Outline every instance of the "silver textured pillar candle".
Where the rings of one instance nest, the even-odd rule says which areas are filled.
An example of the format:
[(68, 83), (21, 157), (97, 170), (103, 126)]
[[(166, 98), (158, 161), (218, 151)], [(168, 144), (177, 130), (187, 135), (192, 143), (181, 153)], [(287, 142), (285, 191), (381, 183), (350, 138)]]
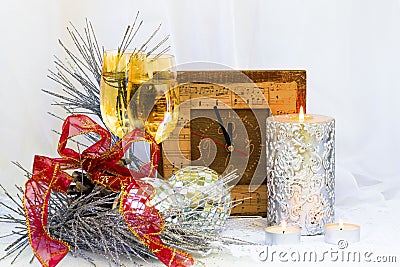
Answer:
[(335, 122), (333, 118), (319, 115), (311, 115), (301, 116), (294, 114), (269, 117), (267, 121), (267, 172), (268, 194), (268, 225), (277, 225), (283, 220), (302, 228), (302, 235), (314, 235), (323, 233), (325, 224), (334, 222), (334, 211), (335, 159)]

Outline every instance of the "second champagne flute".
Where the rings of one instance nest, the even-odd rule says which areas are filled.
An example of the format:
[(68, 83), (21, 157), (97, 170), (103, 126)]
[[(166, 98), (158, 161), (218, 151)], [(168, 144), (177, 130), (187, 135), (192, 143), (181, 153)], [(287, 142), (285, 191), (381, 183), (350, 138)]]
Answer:
[[(145, 74), (138, 71), (132, 71), (135, 69), (141, 69), (141, 62), (137, 62), (130, 60), (129, 87), (133, 93), (129, 106), (128, 111), (130, 122), (135, 128), (143, 128), (154, 137), (156, 143), (160, 143), (167, 138), (177, 125), (178, 116), (179, 92), (177, 86), (177, 74), (175, 65), (174, 56), (166, 54), (160, 55), (148, 55), (145, 67)], [(144, 77), (147, 77), (147, 81), (143, 83)]]

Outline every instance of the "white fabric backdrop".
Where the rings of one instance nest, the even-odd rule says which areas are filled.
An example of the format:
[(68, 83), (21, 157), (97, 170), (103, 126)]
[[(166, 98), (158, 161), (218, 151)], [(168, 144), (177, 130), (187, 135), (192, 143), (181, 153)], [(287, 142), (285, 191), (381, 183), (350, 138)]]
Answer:
[(375, 195), (375, 199), (390, 198), (398, 194), (400, 165), (397, 155), (400, 148), (399, 112), (397, 108), (400, 91), (399, 69), (400, 55), (400, 1), (391, 0), (383, 1), (362, 0), (342, 1), (295, 0), (275, 1), (125, 1), (55, 1), (47, 0), (31, 1), (17, 0), (4, 3), (0, 11), (1, 49), (1, 137), (0, 172), (1, 182), (8, 186), (23, 181), (20, 171), (10, 164), (10, 160), (17, 160), (30, 169), (34, 153), (55, 156), (56, 136), (49, 129), (59, 129), (61, 123), (47, 116), (46, 111), (56, 111), (57, 107), (51, 107), (52, 98), (42, 93), (40, 88), (57, 89), (56, 85), (46, 78), (48, 68), (53, 68), (53, 55), (63, 55), (57, 42), (58, 37), (70, 45), (66, 29), (69, 20), (81, 28), (86, 17), (92, 20), (100, 42), (107, 48), (115, 48), (119, 43), (124, 29), (133, 19), (138, 9), (145, 22), (142, 33), (147, 33), (163, 22), (163, 33), (171, 33), (171, 44), (178, 64), (196, 61), (208, 61), (240, 69), (306, 69), (308, 74), (307, 89), (308, 112), (334, 116), (337, 121), (337, 165), (338, 201), (347, 197), (363, 199), (363, 192), (353, 193), (362, 186), (380, 183), (379, 195)]
[[(10, 189), (14, 183), (23, 184), (22, 172), (12, 165), (10, 161), (19, 161), (30, 170), (34, 154), (56, 156), (57, 137), (50, 129), (60, 129), (61, 123), (47, 115), (46, 111), (55, 111), (57, 107), (51, 107), (52, 98), (41, 92), (41, 88), (54, 89), (59, 88), (47, 78), (47, 69), (53, 68), (52, 55), (62, 55), (57, 39), (61, 39), (70, 45), (66, 29), (70, 20), (80, 29), (86, 17), (92, 21), (101, 44), (110, 49), (118, 45), (126, 25), (132, 22), (138, 9), (145, 22), (142, 32), (146, 33), (163, 23), (163, 33), (171, 34), (170, 42), (178, 64), (196, 61), (208, 61), (239, 69), (307, 69), (307, 96), (308, 112), (328, 115), (336, 118), (337, 206), (353, 207), (367, 203), (379, 205), (388, 201), (400, 199), (400, 163), (398, 158), (400, 147), (400, 134), (398, 102), (400, 97), (400, 0), (345, 0), (335, 1), (303, 0), (199, 1), (172, 0), (168, 1), (42, 0), (15, 0), (3, 3), (0, 9), (0, 31), (1, 35), (0, 64), (1, 83), (0, 88), (1, 109), (0, 124), (0, 182)], [(390, 212), (398, 212), (395, 204)], [(391, 214), (393, 218), (398, 220), (400, 216)], [(343, 216), (351, 218), (349, 214)]]

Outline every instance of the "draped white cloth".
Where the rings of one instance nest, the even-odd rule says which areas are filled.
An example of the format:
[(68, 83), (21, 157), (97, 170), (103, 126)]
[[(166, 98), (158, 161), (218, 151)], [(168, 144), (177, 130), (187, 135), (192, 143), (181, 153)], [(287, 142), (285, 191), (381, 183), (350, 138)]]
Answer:
[(330, 1), (308, 0), (253, 0), (245, 1), (211, 0), (195, 1), (173, 0), (166, 1), (98, 0), (35, 0), (16, 0), (3, 2), (0, 9), (1, 61), (0, 118), (0, 183), (8, 188), (24, 182), (22, 172), (12, 165), (9, 161), (19, 161), (30, 170), (34, 154), (56, 156), (57, 135), (50, 130), (60, 128), (61, 122), (47, 115), (47, 111), (60, 112), (58, 108), (50, 106), (53, 99), (41, 92), (42, 88), (58, 90), (58, 86), (46, 78), (48, 68), (54, 68), (52, 55), (64, 56), (56, 39), (61, 38), (67, 45), (71, 45), (66, 29), (69, 20), (81, 29), (86, 18), (90, 18), (94, 26), (100, 43), (109, 49), (117, 47), (127, 24), (132, 22), (138, 10), (145, 23), (138, 41), (142, 39), (161, 22), (163, 34), (171, 34), (170, 42), (178, 64), (202, 61), (215, 63), (237, 69), (307, 69), (307, 112), (333, 116), (336, 120), (336, 188), (337, 206), (342, 209), (343, 218), (361, 224), (369, 224), (362, 215), (353, 219), (352, 208), (373, 205), (372, 212), (379, 216), (379, 207), (383, 205), (394, 221), (386, 223), (386, 235), (395, 230), (399, 238), (398, 217), (399, 207), (390, 203), (400, 200), (400, 162), (398, 157), (400, 149), (400, 113), (397, 107), (400, 96), (400, 0), (348, 0)]

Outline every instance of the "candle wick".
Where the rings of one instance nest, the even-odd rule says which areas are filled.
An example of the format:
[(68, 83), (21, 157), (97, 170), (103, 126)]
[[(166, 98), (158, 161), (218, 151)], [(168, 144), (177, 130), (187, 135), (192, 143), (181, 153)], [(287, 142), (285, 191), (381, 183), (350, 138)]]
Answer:
[(343, 229), (341, 226), (340, 230), (342, 231)]
[(285, 230), (283, 230), (283, 234), (285, 234)]

